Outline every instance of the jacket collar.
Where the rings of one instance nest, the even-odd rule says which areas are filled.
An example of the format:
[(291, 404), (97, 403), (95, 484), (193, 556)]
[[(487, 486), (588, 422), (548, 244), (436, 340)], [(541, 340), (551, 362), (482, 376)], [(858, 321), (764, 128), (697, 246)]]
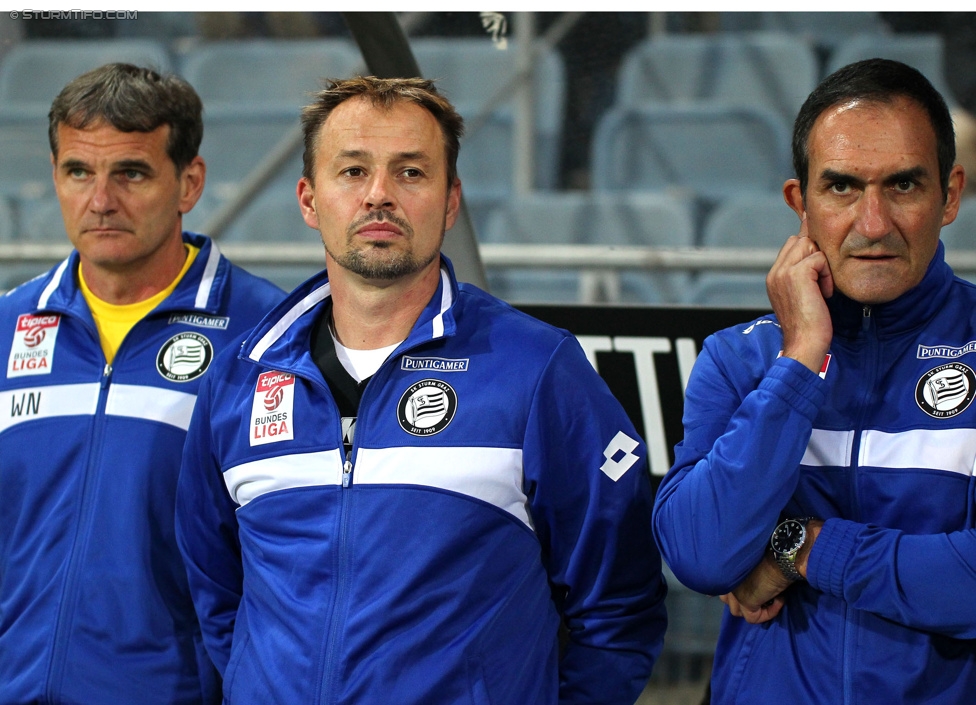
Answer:
[[(268, 313), (246, 338), (239, 357), (273, 368), (285, 370), (313, 365), (309, 352), (309, 337), (312, 325), (317, 319), (324, 301), (331, 296), (331, 287), (326, 269), (299, 286), (282, 302)], [(454, 335), (456, 330), (455, 307), (458, 298), (459, 290), (452, 263), (446, 256), (440, 255), (440, 281), (434, 294), (424, 308), (399, 351), (433, 340)]]
[(944, 305), (954, 278), (953, 270), (945, 261), (944, 245), (940, 240), (937, 250), (920, 283), (893, 301), (868, 307), (853, 300), (838, 292), (827, 301), (834, 326), (834, 336), (852, 339), (862, 330), (867, 308), (873, 325), (881, 338), (895, 336), (919, 327), (931, 319)]
[[(163, 301), (156, 310), (192, 310), (216, 314), (220, 307), (224, 282), (229, 274), (230, 264), (221, 254), (215, 243), (209, 238), (195, 233), (183, 232), (183, 241), (196, 247), (200, 250), (193, 263), (172, 294)], [(88, 308), (77, 282), (76, 274), (80, 259), (76, 249), (56, 267), (37, 299), (36, 306), (38, 310), (54, 310), (76, 315), (84, 316), (88, 314)]]

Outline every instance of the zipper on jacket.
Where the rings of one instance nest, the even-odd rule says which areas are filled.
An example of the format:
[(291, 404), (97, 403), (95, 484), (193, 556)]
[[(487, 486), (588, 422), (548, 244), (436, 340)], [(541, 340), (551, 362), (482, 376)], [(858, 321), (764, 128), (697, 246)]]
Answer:
[[(858, 478), (860, 466), (860, 455), (863, 439), (865, 414), (868, 407), (878, 373), (880, 350), (880, 341), (877, 330), (872, 324), (872, 305), (862, 305), (862, 331), (865, 336), (863, 358), (871, 366), (869, 370), (864, 370), (863, 378), (870, 380), (859, 402), (860, 407), (857, 411), (854, 442), (852, 443), (850, 463), (850, 488), (854, 521), (860, 521), (860, 500), (858, 488)], [(854, 674), (857, 636), (860, 628), (858, 613), (848, 603), (845, 607), (843, 657), (842, 664), (843, 704), (855, 703), (854, 686)]]
[[(334, 702), (337, 677), (336, 673), (335, 656), (344, 627), (346, 612), (346, 595), (350, 570), (347, 543), (349, 516), (348, 500), (350, 496), (348, 492), (340, 491), (340, 513), (335, 565), (336, 575), (336, 586), (330, 611), (330, 627), (324, 646), (320, 668), (318, 703), (326, 704)], [(343, 489), (350, 487), (353, 467), (350, 450), (343, 465), (342, 484)]]
[(90, 497), (93, 491), (92, 486), (97, 480), (98, 470), (101, 461), (105, 414), (108, 394), (113, 369), (110, 363), (105, 363), (99, 382), (100, 389), (95, 414), (93, 418), (87, 461), (85, 465), (78, 507), (78, 521), (74, 531), (54, 633), (51, 661), (48, 673), (47, 691), (50, 702), (59, 702), (61, 698), (61, 689), (78, 595), (78, 579), (83, 549), (90, 532), (93, 511), (90, 505)]

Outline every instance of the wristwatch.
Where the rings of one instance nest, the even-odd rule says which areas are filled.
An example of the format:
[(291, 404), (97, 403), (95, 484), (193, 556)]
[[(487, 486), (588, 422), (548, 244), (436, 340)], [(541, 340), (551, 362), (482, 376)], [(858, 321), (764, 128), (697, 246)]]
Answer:
[(807, 534), (806, 525), (811, 517), (803, 518), (790, 518), (783, 521), (774, 529), (770, 539), (770, 546), (776, 561), (784, 576), (792, 582), (802, 578), (795, 565), (796, 558), (806, 539)]

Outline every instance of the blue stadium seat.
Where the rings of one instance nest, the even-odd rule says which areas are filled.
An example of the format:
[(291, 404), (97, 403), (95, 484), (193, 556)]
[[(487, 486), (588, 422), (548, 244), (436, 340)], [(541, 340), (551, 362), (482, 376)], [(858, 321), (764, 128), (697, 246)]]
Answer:
[(779, 32), (749, 32), (745, 33), (665, 35), (646, 40), (631, 49), (625, 57), (620, 67), (617, 105), (636, 106), (648, 103), (665, 104), (686, 104), (704, 101), (733, 106), (761, 106), (778, 113), (784, 121), (791, 123), (803, 102), (815, 86), (818, 75), (818, 63), (810, 42), (797, 36)]
[[(499, 201), (511, 197), (513, 185), (512, 147), (515, 127), (515, 118), (510, 110), (503, 109), (492, 112), (478, 131), (462, 138), (461, 150), (458, 156), (458, 174), (464, 187), (465, 194), (477, 199)], [(543, 164), (536, 162), (536, 172), (542, 180), (541, 170), (546, 171), (547, 187), (555, 184), (555, 170), (558, 164), (554, 161)], [(477, 108), (462, 104), (454, 106), (463, 117), (477, 114)]]
[(771, 309), (765, 286), (765, 275), (742, 272), (710, 272), (701, 274), (696, 282), (689, 291), (687, 304), (714, 307), (752, 308)]
[[(307, 225), (303, 219), (295, 193), (272, 190), (260, 195), (242, 211), (220, 239), (224, 242), (293, 243), (322, 243), (318, 232)], [(323, 259), (320, 265), (324, 267), (324, 252)]]
[(0, 196), (0, 242), (11, 242), (18, 239), (18, 233), (13, 204), (7, 197)]
[(976, 251), (976, 197), (966, 197), (961, 201), (959, 211), (954, 222), (942, 228), (941, 233), (941, 238), (948, 250)]
[(53, 193), (51, 157), (48, 136), (48, 121), (46, 117), (18, 117), (0, 113), (0, 187), (0, 194), (21, 198), (36, 198)]
[[(481, 241), (487, 243), (555, 244), (574, 245), (590, 244), (646, 246), (691, 246), (693, 239), (692, 206), (686, 199), (673, 198), (663, 194), (603, 194), (579, 192), (541, 192), (514, 199), (491, 215)], [(534, 268), (514, 268), (506, 270), (490, 268), (488, 277), (493, 293), (509, 301), (521, 303), (572, 303), (587, 300), (585, 288), (593, 283), (602, 289), (605, 296), (617, 302), (632, 303), (676, 302), (681, 300), (686, 277), (683, 273), (622, 272), (618, 279), (610, 272), (597, 273), (596, 278), (570, 270)]]
[[(472, 122), (493, 95), (504, 87), (516, 69), (517, 50), (511, 41), (506, 50), (499, 50), (487, 37), (482, 39), (452, 38), (419, 38), (411, 41), (411, 47), (424, 77), (437, 80), (438, 87), (448, 97), (472, 128)], [(566, 95), (565, 68), (557, 52), (550, 50), (543, 53), (534, 65), (533, 95), (535, 100), (536, 187), (546, 189), (555, 188), (558, 180), (559, 154)], [(514, 110), (510, 101), (497, 106), (483, 130), (485, 135), (470, 130), (462, 143), (459, 171), (463, 182), (487, 193), (506, 193), (510, 191), (512, 178), (511, 133), (514, 123)]]
[(469, 191), (467, 182), (463, 183), (462, 190), (463, 198), (477, 238), (483, 240), (482, 235), (486, 229), (493, 213), (503, 207), (507, 199), (492, 196), (476, 190)]
[[(265, 156), (293, 129), (298, 128), (299, 116), (297, 109), (290, 107), (269, 108), (259, 106), (253, 110), (243, 106), (210, 109), (204, 111), (204, 134), (199, 153), (207, 164), (207, 191), (218, 200), (224, 200), (235, 194), (239, 186)], [(274, 180), (271, 187), (292, 193), (301, 174), (301, 148), (291, 155), (287, 165)]]
[[(321, 244), (321, 238), (317, 231), (309, 227), (303, 220), (295, 193), (278, 189), (273, 189), (261, 194), (243, 211), (218, 240), (218, 244), (246, 243)], [(274, 282), (287, 291), (292, 290), (299, 284), (323, 269), (325, 265), (324, 247), (320, 257), (306, 264), (294, 265), (245, 265), (248, 270)]]
[(18, 199), (18, 205), (20, 232), (20, 240), (35, 243), (63, 243), (68, 242), (59, 202), (53, 194), (39, 199)]
[(0, 265), (0, 293), (10, 290), (44, 273), (50, 268), (50, 264), (38, 263), (29, 263), (27, 264), (6, 264)]
[[(661, 193), (593, 193), (590, 198), (586, 223), (586, 242), (599, 245), (653, 247), (690, 247), (695, 244), (694, 205), (693, 200), (676, 195)], [(681, 271), (655, 272), (625, 270), (619, 273), (620, 291), (612, 299), (620, 302), (645, 304), (660, 303), (678, 303), (683, 300), (690, 282), (689, 274)]]
[(28, 40), (14, 45), (0, 63), (0, 113), (19, 116), (46, 117), (53, 100), (68, 81), (85, 72), (108, 62), (125, 62), (169, 72), (173, 70), (172, 57), (164, 44), (150, 39), (118, 39), (114, 40)]
[(341, 39), (285, 40), (255, 39), (214, 42), (199, 45), (188, 51), (181, 62), (183, 75), (199, 93), (207, 110), (224, 109), (245, 105), (252, 111), (264, 106), (274, 111), (283, 107), (291, 108), (297, 117), (299, 108), (309, 103), (309, 94), (321, 88), (323, 78), (347, 78), (365, 65), (353, 41)]
[[(585, 194), (573, 192), (540, 192), (509, 201), (490, 215), (484, 231), (478, 233), (480, 242), (495, 244), (580, 244), (585, 243), (584, 222), (587, 200)], [(489, 267), (486, 275), (492, 294), (512, 303), (547, 303), (567, 304), (578, 303), (581, 297), (580, 278), (576, 271), (567, 269), (521, 268), (501, 268)]]
[(770, 31), (785, 32), (812, 42), (818, 47), (829, 51), (851, 35), (861, 33), (878, 33), (890, 31), (878, 11), (841, 11), (819, 12), (797, 11), (755, 11), (753, 12), (720, 12), (720, 26), (722, 31)]
[(714, 105), (613, 107), (600, 119), (594, 135), (592, 156), (594, 189), (616, 191), (682, 189), (711, 200), (719, 200), (743, 191), (770, 191), (781, 187), (791, 170), (789, 140), (786, 126), (776, 114), (759, 108), (737, 107), (722, 107)]
[(828, 60), (827, 74), (853, 62), (876, 57), (897, 60), (912, 66), (923, 73), (951, 106), (955, 103), (945, 77), (944, 41), (940, 35), (932, 33), (920, 33), (916, 34), (902, 33), (894, 34), (867, 33), (855, 35), (839, 44)]
[(719, 203), (707, 220), (703, 231), (701, 244), (705, 247), (781, 248), (789, 236), (797, 234), (799, 227), (799, 218), (785, 202), (782, 194), (778, 192), (737, 194)]
[[(705, 224), (701, 245), (712, 248), (760, 248), (779, 250), (789, 236), (797, 234), (800, 220), (784, 201), (781, 193), (739, 194), (726, 200), (716, 207)], [(769, 304), (765, 287), (765, 272), (738, 272), (710, 271), (700, 273), (689, 291), (687, 302), (692, 304), (768, 308)]]
[(159, 11), (140, 12), (136, 18), (128, 20), (115, 22), (116, 37), (125, 38), (150, 38), (169, 41), (180, 40), (185, 38), (196, 39), (200, 32), (195, 13), (191, 12)]

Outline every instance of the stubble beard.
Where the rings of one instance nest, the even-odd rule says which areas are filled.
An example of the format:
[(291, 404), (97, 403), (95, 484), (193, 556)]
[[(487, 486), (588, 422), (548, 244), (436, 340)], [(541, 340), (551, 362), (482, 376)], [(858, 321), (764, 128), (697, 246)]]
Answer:
[[(371, 243), (359, 248), (352, 247), (341, 253), (327, 252), (337, 265), (365, 279), (382, 280), (395, 280), (421, 271), (433, 262), (439, 255), (440, 246), (420, 258), (410, 249), (403, 251), (395, 251), (389, 242), (380, 241)], [(349, 227), (347, 234), (347, 242), (351, 244), (358, 229), (368, 222), (388, 220), (400, 228), (409, 245), (413, 242), (413, 229), (407, 222), (389, 213), (381, 211), (374, 216), (358, 221)], [(443, 242), (443, 231), (439, 242)]]

